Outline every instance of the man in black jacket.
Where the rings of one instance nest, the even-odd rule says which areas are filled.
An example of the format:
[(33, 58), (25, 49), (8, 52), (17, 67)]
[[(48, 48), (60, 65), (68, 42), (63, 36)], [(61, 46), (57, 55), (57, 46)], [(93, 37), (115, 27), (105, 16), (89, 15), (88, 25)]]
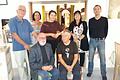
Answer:
[(29, 55), (29, 60), (30, 64), (31, 72), (35, 73), (43, 79), (41, 80), (58, 80), (59, 74), (59, 70), (58, 72), (57, 68), (54, 67), (54, 58), (52, 49), (50, 44), (46, 43), (46, 34), (44, 33), (39, 33), (38, 38), (37, 36), (37, 41), (38, 41), (31, 49)]
[(94, 61), (93, 63), (94, 58), (94, 54), (96, 49), (97, 48), (100, 58), (100, 66), (101, 70), (102, 80), (107, 80), (106, 71), (106, 66), (105, 51), (105, 40), (107, 36), (108, 30), (108, 19), (105, 17), (100, 16), (101, 8), (101, 6), (99, 5), (95, 5), (94, 10), (95, 17), (94, 17), (89, 20), (89, 33), (90, 37), (89, 52), (89, 60), (88, 58), (89, 62), (88, 67), (88, 72), (87, 76), (90, 77), (91, 77), (91, 75), (93, 71)]

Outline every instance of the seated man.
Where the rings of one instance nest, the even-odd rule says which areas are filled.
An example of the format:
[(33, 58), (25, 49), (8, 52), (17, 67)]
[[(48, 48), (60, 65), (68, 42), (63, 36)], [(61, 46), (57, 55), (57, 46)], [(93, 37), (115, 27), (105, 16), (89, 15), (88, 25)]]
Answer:
[(76, 43), (70, 40), (71, 34), (69, 30), (68, 32), (67, 28), (62, 34), (62, 41), (58, 44), (56, 52), (58, 53), (59, 62), (60, 62), (59, 68), (60, 74), (60, 80), (67, 80), (67, 74), (68, 72), (72, 72), (73, 76), (73, 79), (71, 80), (80, 80), (80, 67), (78, 61), (78, 49)]
[(39, 33), (37, 39), (38, 42), (31, 48), (29, 55), (29, 60), (31, 71), (32, 72), (36, 73), (39, 77), (40, 75), (42, 79), (40, 80), (58, 80), (59, 74), (59, 70), (58, 72), (57, 68), (54, 67), (54, 58), (51, 46), (50, 44), (46, 43), (46, 37), (45, 33)]

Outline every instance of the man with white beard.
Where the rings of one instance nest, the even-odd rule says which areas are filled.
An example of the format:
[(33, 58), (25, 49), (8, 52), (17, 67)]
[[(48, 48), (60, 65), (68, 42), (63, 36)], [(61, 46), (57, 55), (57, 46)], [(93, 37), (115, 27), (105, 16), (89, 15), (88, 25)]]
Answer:
[(48, 43), (46, 43), (46, 34), (44, 33), (39, 33), (38, 38), (37, 36), (37, 40), (38, 42), (31, 48), (29, 56), (29, 60), (31, 71), (31, 73), (33, 73), (37, 75), (37, 77), (35, 78), (34, 77), (36, 77), (31, 75), (33, 79), (37, 80), (39, 79), (35, 79), (37, 78), (39, 78), (39, 75), (42, 79), (43, 80), (58, 80), (59, 75), (59, 71), (58, 71), (56, 67), (55, 69), (54, 62), (54, 58), (52, 49), (50, 44)]

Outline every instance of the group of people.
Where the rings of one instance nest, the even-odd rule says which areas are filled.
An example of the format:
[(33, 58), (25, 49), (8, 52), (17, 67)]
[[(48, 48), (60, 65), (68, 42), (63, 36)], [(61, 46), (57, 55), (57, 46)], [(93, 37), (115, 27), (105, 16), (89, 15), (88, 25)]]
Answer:
[[(81, 76), (80, 73), (81, 67), (84, 67), (85, 58), (85, 54), (89, 49), (88, 66), (88, 70), (87, 77), (91, 77), (93, 70), (94, 62), (93, 62), (96, 48), (98, 52), (100, 57), (100, 66), (101, 70), (102, 80), (107, 80), (106, 71), (105, 50), (105, 40), (107, 36), (108, 30), (108, 21), (106, 17), (102, 17), (100, 14), (101, 10), (101, 6), (99, 5), (95, 5), (93, 9), (94, 11), (95, 17), (89, 19), (89, 31), (90, 41), (88, 44), (87, 29), (88, 31), (87, 23), (86, 21), (82, 21), (82, 19), (81, 12), (78, 10), (74, 12), (74, 21), (71, 22), (68, 28), (65, 28), (60, 25), (58, 21), (56, 21), (56, 12), (52, 9), (49, 13), (49, 20), (42, 23), (40, 22), (41, 16), (40, 12), (39, 11), (35, 11), (32, 16), (32, 23), (22, 17), (25, 17), (26, 9), (24, 5), (19, 5), (17, 11), (17, 16), (14, 17), (10, 19), (9, 25), (13, 40), (13, 53), (15, 54), (15, 58), (18, 68), (18, 69), (20, 80), (31, 80), (29, 79), (38, 80), (67, 80), (67, 75), (70, 71), (73, 75), (73, 80), (80, 80)], [(57, 54), (57, 61), (59, 65), (57, 69), (54, 64), (55, 58), (55, 54)], [(24, 62), (26, 62), (28, 69), (28, 74), (27, 74), (25, 69)], [(31, 38), (32, 35), (32, 40)]]

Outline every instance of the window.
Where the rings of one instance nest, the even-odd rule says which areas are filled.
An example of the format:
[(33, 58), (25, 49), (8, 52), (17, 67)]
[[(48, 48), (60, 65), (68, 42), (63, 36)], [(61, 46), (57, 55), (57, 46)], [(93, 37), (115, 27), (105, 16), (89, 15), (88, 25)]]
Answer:
[(8, 4), (7, 0), (0, 0), (0, 5), (7, 5)]

